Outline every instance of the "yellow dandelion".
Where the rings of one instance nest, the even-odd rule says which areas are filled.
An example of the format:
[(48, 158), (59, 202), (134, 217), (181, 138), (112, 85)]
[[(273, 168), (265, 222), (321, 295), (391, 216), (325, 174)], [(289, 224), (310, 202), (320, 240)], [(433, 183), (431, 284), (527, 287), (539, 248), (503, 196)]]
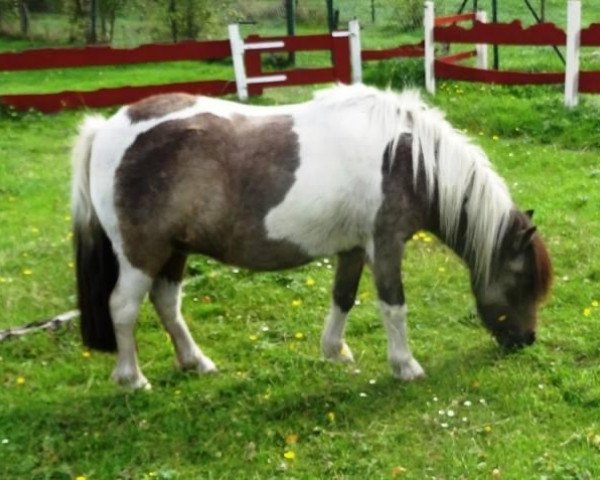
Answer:
[(400, 476), (406, 473), (407, 471), (407, 469), (401, 466), (397, 466), (392, 469), (392, 478), (395, 478)]
[(592, 312), (591, 308), (584, 308), (583, 310), (583, 314), (585, 317), (589, 317), (590, 316)]
[(16, 379), (17, 386), (18, 385), (24, 385), (26, 381), (24, 377), (22, 376), (18, 376)]
[(427, 243), (431, 243), (433, 240), (431, 236), (425, 236), (423, 239), (424, 242)]
[(295, 334), (295, 338), (299, 340), (304, 339), (305, 337), (303, 333), (301, 332), (296, 332)]
[(335, 413), (330, 411), (326, 415), (327, 420), (331, 423), (335, 422)]
[(446, 272), (446, 268), (444, 267), (440, 267), (439, 266), (438, 271), (442, 273)]
[(22, 270), (23, 275), (28, 276), (32, 275), (33, 273), (32, 269), (28, 268), (26, 268)]
[(414, 234), (412, 237), (412, 240), (417, 241), (419, 240), (419, 236), (418, 234)]
[(492, 139), (496, 141), (499, 140), (499, 136), (497, 135), (493, 135)]
[(292, 306), (295, 307), (300, 307), (302, 305), (302, 301), (299, 299), (294, 299), (291, 303)]
[(8, 279), (4, 277), (0, 277), (0, 283), (7, 283)]
[(359, 299), (363, 301), (370, 299), (371, 295), (368, 291), (366, 291), (359, 294)]
[(75, 477), (75, 480), (87, 480), (87, 477), (83, 475), (77, 475), (79, 476)]
[(298, 435), (296, 434), (290, 434), (286, 436), (285, 441), (286, 445), (289, 445), (296, 444), (298, 440)]
[(492, 477), (495, 478), (500, 478), (501, 476), (501, 472), (499, 468), (494, 468), (492, 471)]
[(254, 335), (250, 335), (249, 338), (252, 341), (256, 341), (258, 338), (258, 336), (253, 334)]
[(483, 431), (486, 433), (491, 433), (492, 429), (491, 425), (486, 425), (485, 427), (484, 425)]
[(294, 451), (290, 450), (288, 451), (286, 451), (283, 456), (284, 456), (285, 459), (290, 460), (294, 460), (296, 457), (296, 455)]
[(306, 286), (311, 287), (315, 285), (316, 283), (316, 282), (312, 277), (308, 277), (305, 282)]
[(86, 350), (82, 352), (82, 356), (85, 358), (90, 358), (91, 356), (91, 352), (87, 350)]
[(36, 227), (31, 227), (31, 232), (35, 234), (39, 234), (39, 229)]
[(68, 267), (72, 269), (74, 268), (74, 263), (72, 262), (68, 262)]
[(592, 307), (598, 307), (600, 305), (598, 301), (597, 300), (593, 300), (591, 303)]

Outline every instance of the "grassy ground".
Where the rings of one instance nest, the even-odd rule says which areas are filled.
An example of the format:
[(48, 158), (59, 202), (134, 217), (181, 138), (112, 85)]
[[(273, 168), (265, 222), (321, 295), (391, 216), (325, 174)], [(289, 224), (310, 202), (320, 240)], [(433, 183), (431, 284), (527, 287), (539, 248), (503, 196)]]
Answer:
[[(429, 376), (425, 381), (406, 386), (391, 379), (385, 359), (385, 338), (379, 324), (369, 275), (361, 282), (360, 303), (353, 312), (347, 336), (358, 361), (353, 366), (335, 365), (319, 360), (318, 337), (328, 301), (332, 264), (322, 262), (296, 271), (260, 275), (239, 271), (202, 259), (193, 260), (183, 308), (197, 338), (222, 369), (219, 375), (200, 378), (173, 370), (172, 350), (152, 311), (144, 310), (138, 335), (143, 369), (155, 385), (151, 393), (131, 394), (119, 391), (107, 380), (114, 358), (82, 350), (74, 327), (12, 340), (0, 345), (0, 478), (179, 478), (490, 478), (498, 468), (503, 478), (597, 478), (600, 474), (600, 401), (597, 334), (600, 268), (599, 251), (600, 166), (598, 162), (597, 106), (588, 98), (576, 115), (560, 108), (560, 91), (534, 91), (445, 84), (434, 101), (446, 108), (452, 120), (484, 146), (522, 207), (533, 208), (555, 262), (557, 280), (551, 301), (542, 311), (540, 341), (533, 347), (514, 355), (503, 355), (474, 318), (465, 269), (438, 242), (415, 241), (409, 248), (405, 268), (412, 343)], [(83, 112), (67, 112), (47, 117), (34, 114), (1, 118), (0, 125), (0, 222), (4, 227), (0, 242), (0, 325), (7, 327), (74, 307), (67, 199), (69, 140)], [(311, 89), (273, 92), (261, 100), (262, 104), (309, 96)]]
[[(590, 479), (600, 478), (600, 346), (596, 329), (600, 318), (600, 159), (600, 103), (597, 97), (582, 96), (582, 106), (572, 112), (563, 109), (560, 88), (506, 88), (442, 82), (433, 101), (446, 110), (451, 121), (484, 147), (521, 207), (536, 209), (535, 218), (547, 242), (555, 264), (556, 281), (550, 302), (542, 309), (539, 341), (532, 347), (512, 355), (503, 355), (476, 320), (465, 269), (446, 248), (430, 237), (410, 243), (404, 267), (412, 347), (429, 375), (424, 381), (408, 385), (392, 380), (385, 357), (385, 336), (378, 320), (370, 274), (365, 275), (346, 335), (356, 357), (355, 365), (336, 365), (320, 360), (318, 344), (322, 321), (327, 309), (334, 259), (326, 259), (302, 269), (274, 274), (251, 274), (199, 258), (191, 261), (183, 308), (195, 337), (222, 370), (217, 376), (203, 377), (180, 373), (173, 366), (173, 351), (153, 312), (146, 306), (141, 316), (138, 337), (142, 366), (155, 388), (150, 392), (132, 394), (118, 390), (107, 380), (115, 358), (82, 349), (75, 325), (52, 332), (37, 333), (0, 343), (0, 479), (114, 479), (265, 478), (410, 479), (505, 478)], [(0, 120), (0, 330), (74, 308), (68, 200), (69, 178), (68, 151), (77, 124), (86, 112), (65, 112), (50, 116), (1, 111)], [(373, 63), (364, 74), (370, 84), (420, 84), (422, 69), (417, 61)], [(313, 88), (268, 90), (257, 102), (268, 104), (308, 99)], [(175, 66), (174, 70), (125, 72), (114, 81), (136, 81), (186, 73)], [(96, 81), (81, 77), (67, 80), (77, 85)], [(43, 77), (30, 77), (27, 82), (43, 85)]]

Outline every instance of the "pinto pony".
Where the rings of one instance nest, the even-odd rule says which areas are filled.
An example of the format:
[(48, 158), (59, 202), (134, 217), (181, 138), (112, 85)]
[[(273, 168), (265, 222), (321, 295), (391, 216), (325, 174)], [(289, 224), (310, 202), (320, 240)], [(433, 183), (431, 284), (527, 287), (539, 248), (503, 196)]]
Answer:
[(394, 376), (408, 381), (423, 376), (424, 371), (412, 355), (407, 342), (406, 309), (400, 265), (405, 243), (418, 229), (430, 230), (455, 251), (471, 269), (472, 288), (482, 321), (503, 347), (525, 346), (535, 340), (537, 307), (550, 288), (551, 270), (548, 254), (529, 213), (517, 210), (502, 179), (495, 173), (484, 153), (446, 121), (438, 110), (428, 107), (415, 92), (395, 93), (358, 85), (338, 86), (318, 92), (312, 102), (270, 107), (244, 105), (217, 99), (179, 94), (153, 97), (120, 109), (112, 118), (90, 117), (84, 121), (74, 149), (73, 210), (78, 293), (83, 341), (89, 348), (119, 352), (113, 379), (130, 388), (150, 387), (137, 362), (134, 326), (140, 305), (147, 293), (172, 340), (181, 367), (202, 372), (215, 371), (215, 365), (195, 343), (181, 314), (181, 284), (187, 255), (201, 253), (223, 262), (256, 271), (295, 268), (321, 256), (338, 255), (331, 305), (320, 341), (325, 358), (350, 362), (352, 354), (344, 340), (345, 320), (353, 304), (363, 267), (368, 263), (374, 274), (382, 318), (388, 335), (388, 356)]

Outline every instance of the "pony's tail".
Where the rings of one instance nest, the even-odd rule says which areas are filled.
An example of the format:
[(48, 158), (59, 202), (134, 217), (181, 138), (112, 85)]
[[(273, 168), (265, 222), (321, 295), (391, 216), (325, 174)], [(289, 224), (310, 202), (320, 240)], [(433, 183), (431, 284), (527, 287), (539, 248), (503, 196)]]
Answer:
[(73, 222), (73, 237), (75, 253), (76, 277), (81, 334), (83, 342), (89, 348), (104, 351), (116, 351), (116, 340), (110, 312), (109, 301), (111, 293), (115, 286), (119, 274), (118, 262), (113, 250), (111, 242), (100, 224), (92, 203), (90, 193), (90, 161), (92, 145), (96, 134), (106, 121), (102, 116), (87, 117), (81, 127), (72, 152), (72, 193), (71, 202)]

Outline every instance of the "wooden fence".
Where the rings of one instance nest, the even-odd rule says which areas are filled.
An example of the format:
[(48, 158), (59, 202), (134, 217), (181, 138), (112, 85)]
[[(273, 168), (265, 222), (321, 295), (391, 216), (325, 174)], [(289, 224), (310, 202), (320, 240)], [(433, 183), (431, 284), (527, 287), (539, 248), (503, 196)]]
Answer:
[[(600, 23), (595, 23), (584, 29), (581, 28), (581, 0), (569, 0), (567, 7), (567, 33), (552, 23), (541, 23), (524, 29), (519, 21), (508, 23), (486, 23), (481, 18), (475, 19), (472, 27), (467, 29), (455, 23), (448, 25), (436, 21), (433, 11), (433, 1), (426, 2), (425, 42), (426, 88), (431, 93), (435, 93), (435, 77), (448, 79), (509, 85), (514, 84), (565, 84), (565, 105), (576, 106), (578, 91), (589, 93), (600, 93), (600, 71), (580, 71), (579, 60), (580, 47), (600, 46)], [(464, 53), (434, 58), (434, 42), (438, 43), (510, 45), (517, 46), (565, 46), (567, 54), (565, 72), (531, 72), (488, 70), (486, 64), (473, 67), (457, 64), (462, 60), (472, 55)]]
[[(434, 94), (436, 76), (440, 78), (502, 84), (565, 84), (565, 103), (570, 106), (577, 104), (577, 91), (600, 93), (600, 72), (579, 71), (579, 46), (600, 46), (600, 24), (594, 24), (583, 30), (580, 25), (581, 0), (569, 0), (567, 33), (548, 22), (524, 29), (519, 22), (488, 24), (483, 12), (442, 17), (435, 17), (432, 1), (425, 2), (424, 39), (423, 43), (380, 50), (361, 50), (360, 27), (356, 19), (350, 22), (348, 31), (335, 31), (330, 34), (280, 37), (263, 37), (252, 35), (243, 40), (236, 25), (229, 25), (229, 39), (164, 45), (146, 45), (131, 49), (117, 49), (105, 46), (74, 49), (43, 49), (14, 53), (0, 53), (0, 71), (8, 71), (132, 64), (186, 60), (193, 61), (231, 59), (233, 67), (232, 78), (160, 85), (108, 88), (92, 91), (69, 91), (47, 94), (0, 95), (0, 101), (19, 110), (34, 108), (43, 112), (54, 112), (65, 108), (114, 106), (134, 102), (150, 95), (173, 92), (183, 92), (216, 96), (235, 93), (242, 99), (263, 93), (263, 88), (333, 82), (349, 83), (362, 81), (362, 62), (402, 57), (424, 57), (426, 89)], [(567, 45), (567, 64), (565, 72), (524, 72), (487, 70), (487, 47), (491, 45)], [(265, 73), (262, 68), (261, 55), (267, 52), (294, 52), (299, 51), (327, 51), (331, 60), (331, 66), (316, 68), (298, 68)], [(435, 42), (440, 43), (475, 44), (475, 50), (435, 57)], [(461, 61), (476, 56), (476, 67), (460, 65)], [(469, 29), (460, 26), (460, 22), (473, 22)]]
[[(46, 69), (135, 64), (154, 62), (218, 60), (231, 59), (233, 65), (232, 78), (170, 84), (105, 88), (93, 91), (66, 91), (44, 94), (0, 94), (0, 101), (18, 110), (36, 109), (42, 112), (49, 113), (68, 108), (88, 107), (92, 108), (113, 106), (134, 102), (151, 95), (173, 92), (183, 92), (216, 96), (235, 93), (241, 98), (261, 94), (264, 88), (334, 82), (350, 83), (361, 79), (357, 77), (357, 61), (351, 59), (351, 47), (358, 50), (358, 61), (422, 55), (422, 46), (410, 45), (381, 50), (361, 50), (350, 32), (343, 31), (317, 35), (278, 37), (261, 37), (253, 34), (242, 41), (237, 26), (230, 26), (230, 36), (229, 40), (203, 41), (191, 41), (174, 44), (152, 44), (130, 49), (119, 49), (106, 46), (98, 46), (72, 49), (54, 48), (30, 50), (17, 53), (0, 53), (0, 71), (20, 71)], [(332, 59), (331, 66), (318, 68), (298, 68), (264, 73), (260, 56), (266, 52), (327, 51)]]

